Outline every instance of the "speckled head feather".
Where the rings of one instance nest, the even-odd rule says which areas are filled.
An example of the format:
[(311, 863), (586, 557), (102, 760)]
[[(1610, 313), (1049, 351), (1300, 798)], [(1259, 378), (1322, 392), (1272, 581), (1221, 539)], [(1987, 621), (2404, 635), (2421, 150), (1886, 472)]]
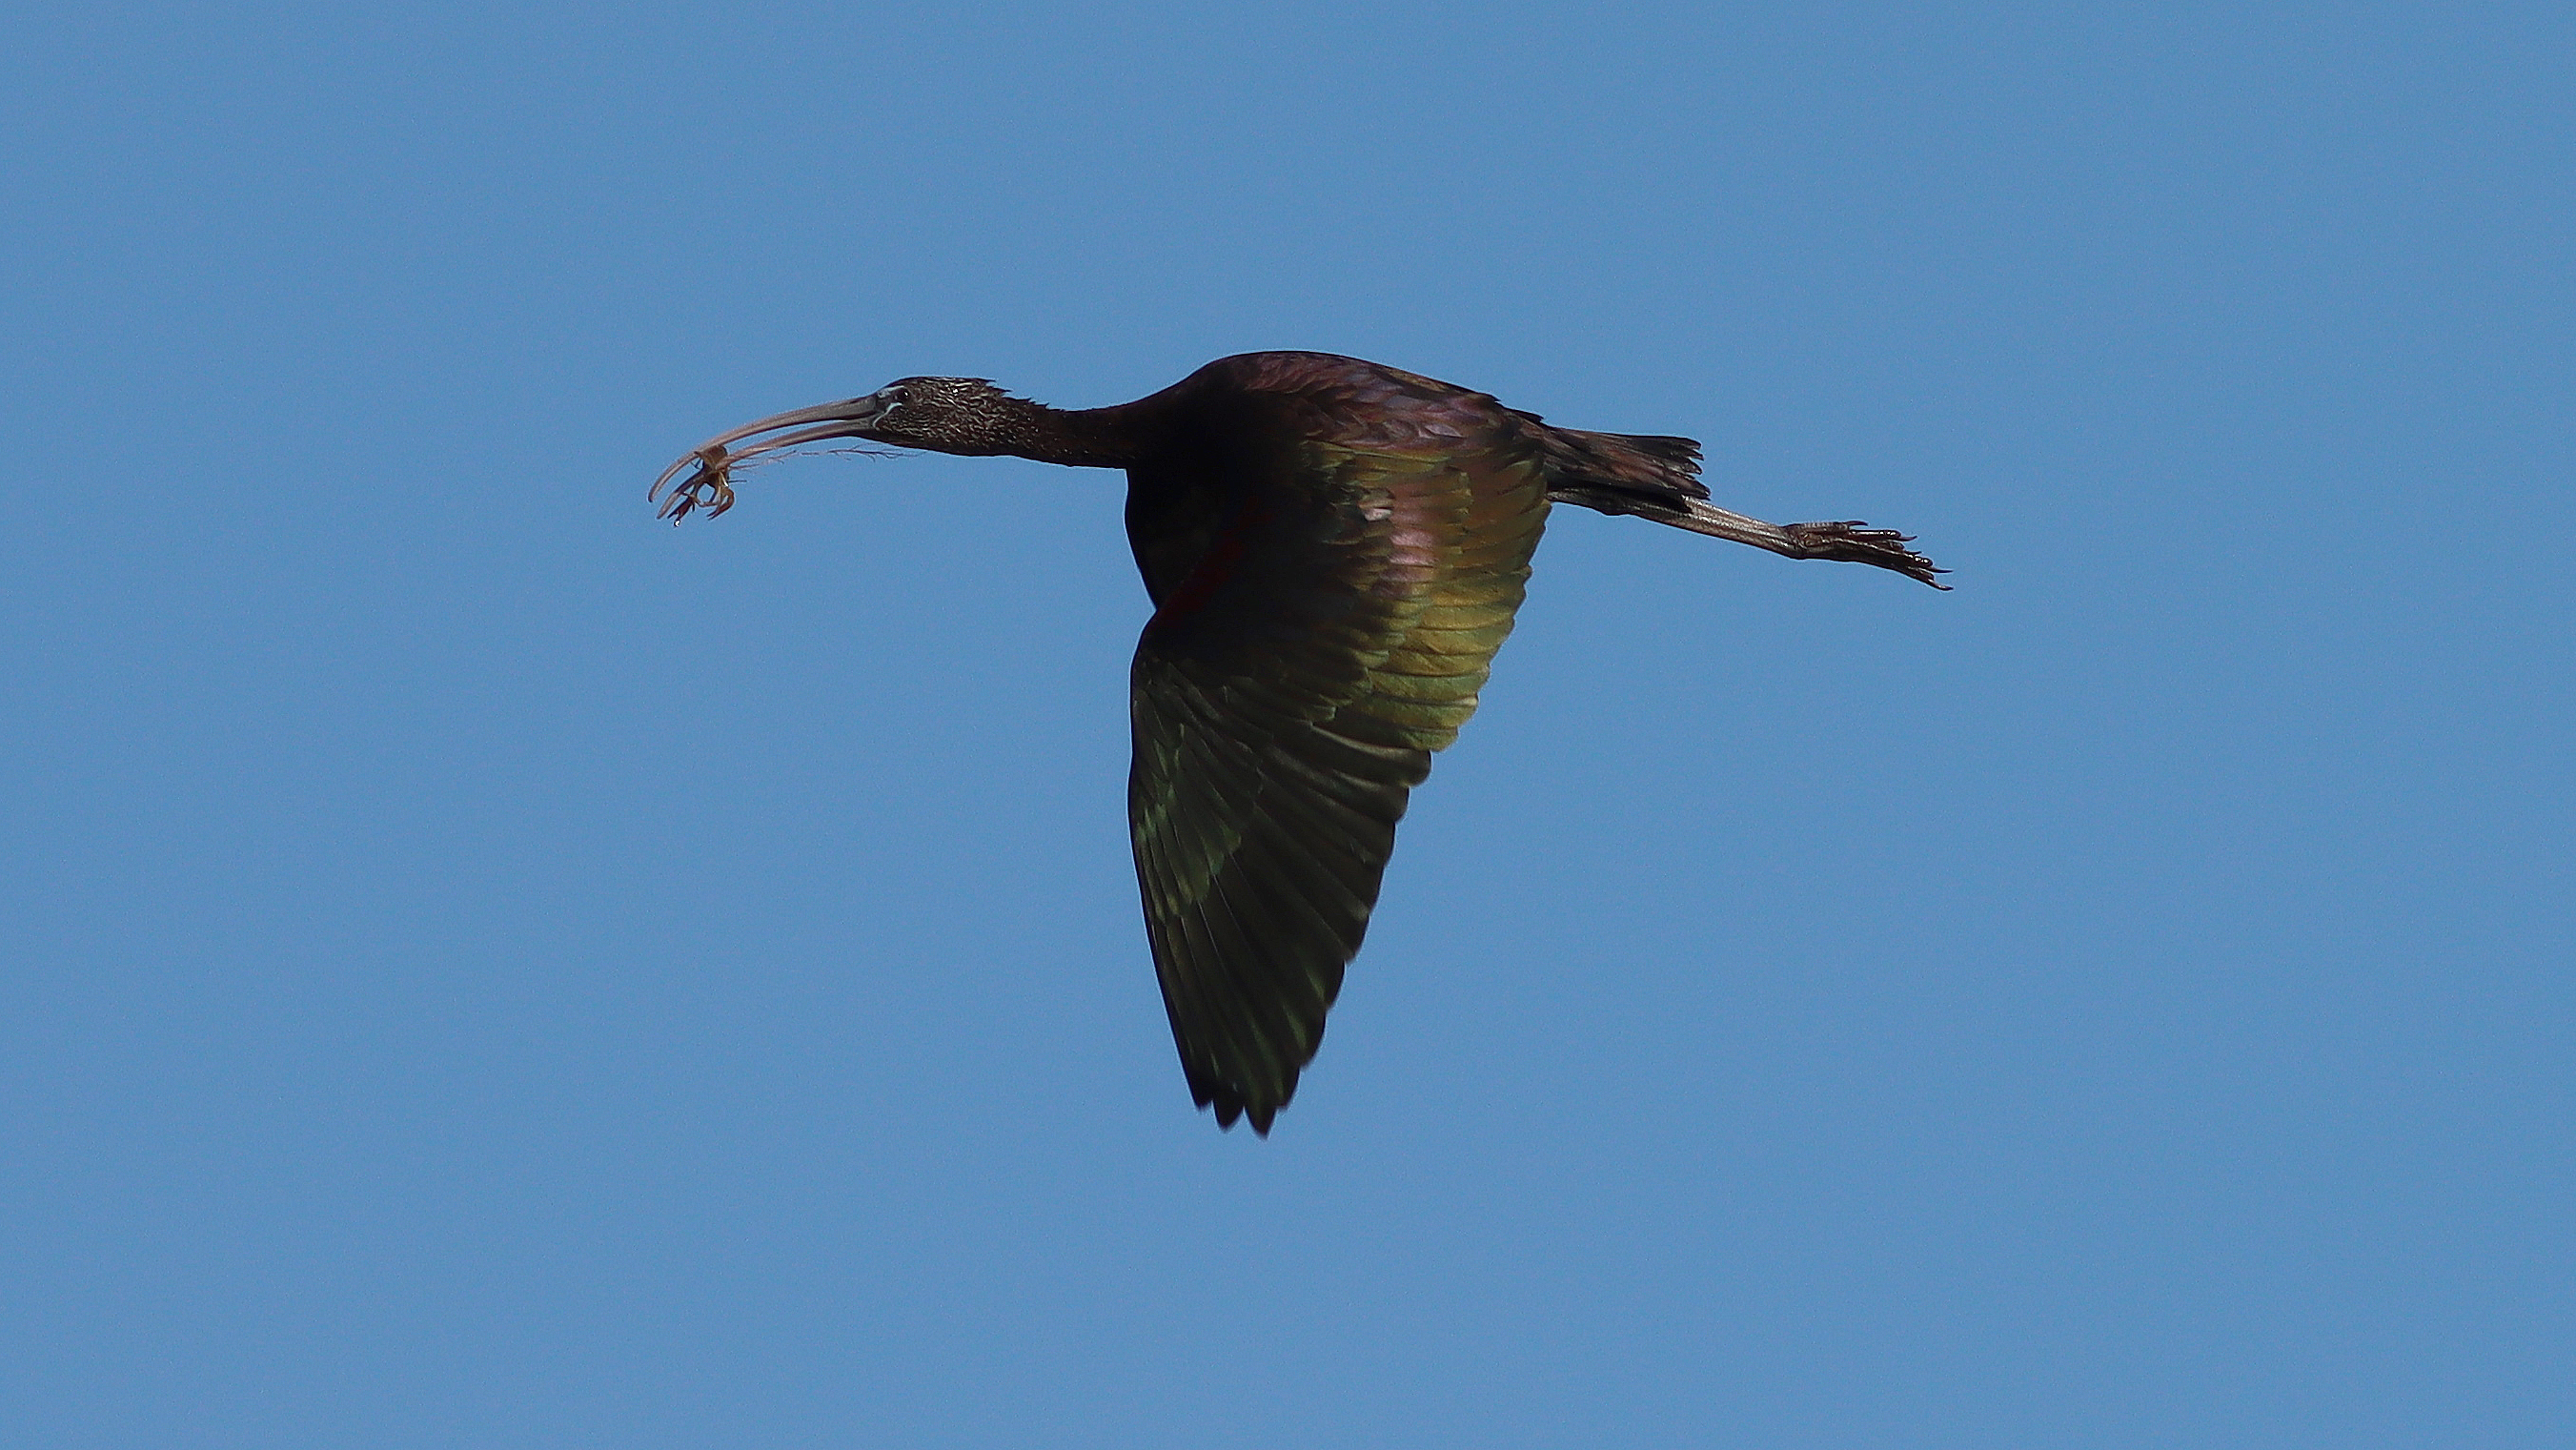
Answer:
[(1038, 431), (1028, 425), (1047, 410), (1005, 391), (988, 378), (917, 376), (891, 382), (872, 395), (881, 405), (868, 424), (865, 436), (877, 441), (951, 453), (987, 455), (1012, 452), (1009, 444), (1033, 441)]

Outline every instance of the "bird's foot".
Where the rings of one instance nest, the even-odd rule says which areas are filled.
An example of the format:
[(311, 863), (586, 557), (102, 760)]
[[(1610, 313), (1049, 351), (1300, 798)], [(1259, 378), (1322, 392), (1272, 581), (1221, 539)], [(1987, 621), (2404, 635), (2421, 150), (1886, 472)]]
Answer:
[(1802, 549), (1804, 558), (1865, 563), (1896, 571), (1938, 589), (1949, 589), (1933, 576), (1945, 572), (1926, 557), (1905, 547), (1913, 538), (1896, 531), (1868, 528), (1862, 520), (1795, 523), (1782, 526), (1782, 531)]
[[(676, 524), (694, 510), (703, 510), (708, 517), (716, 517), (732, 507), (736, 497), (728, 479), (733, 461), (721, 444), (702, 448), (665, 473), (663, 481), (693, 460), (696, 467), (672, 488), (658, 515)], [(662, 482), (658, 480), (648, 498), (649, 502), (660, 493)]]

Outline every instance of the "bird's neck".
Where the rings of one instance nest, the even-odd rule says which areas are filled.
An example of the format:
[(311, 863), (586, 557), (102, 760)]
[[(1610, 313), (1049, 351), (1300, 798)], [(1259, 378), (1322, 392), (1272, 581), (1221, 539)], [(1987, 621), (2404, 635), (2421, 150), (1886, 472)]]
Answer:
[(987, 454), (1006, 454), (1055, 464), (1094, 467), (1127, 467), (1145, 451), (1126, 409), (1117, 407), (1085, 410), (1061, 410), (1021, 399), (1009, 399), (1001, 410), (989, 419), (989, 430), (972, 452)]

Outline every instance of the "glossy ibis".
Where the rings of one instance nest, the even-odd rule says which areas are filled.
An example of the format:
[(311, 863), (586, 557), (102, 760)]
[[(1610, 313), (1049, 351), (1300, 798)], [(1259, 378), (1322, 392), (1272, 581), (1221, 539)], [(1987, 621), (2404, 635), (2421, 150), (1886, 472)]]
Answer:
[(1510, 631), (1551, 502), (1640, 517), (1793, 557), (1869, 563), (1942, 588), (1907, 536), (1846, 521), (1776, 526), (1711, 506), (1693, 439), (1565, 430), (1480, 393), (1356, 358), (1275, 351), (1220, 359), (1167, 389), (1126, 405), (1068, 412), (1010, 396), (986, 380), (914, 376), (856, 398), (776, 415), (724, 433), (674, 464), (654, 486), (675, 483), (664, 517), (731, 507), (730, 471), (747, 458), (822, 440), (855, 439), (942, 452), (1127, 470), (1126, 530), (1152, 605), (1132, 667), (1131, 834), (1151, 950), (1182, 1064), (1196, 1103), (1265, 1135), (1315, 1053), (1347, 963), (1359, 948), (1410, 792), (1474, 710), (1492, 658)]

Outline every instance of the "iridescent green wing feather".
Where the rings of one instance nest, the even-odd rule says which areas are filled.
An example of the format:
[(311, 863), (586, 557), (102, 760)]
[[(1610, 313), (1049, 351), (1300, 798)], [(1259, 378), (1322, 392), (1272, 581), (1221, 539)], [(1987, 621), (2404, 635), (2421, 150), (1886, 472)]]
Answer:
[(1234, 512), (1211, 537), (1202, 568), (1168, 592), (1134, 664), (1131, 824), (1151, 947), (1180, 1054), (1195, 1098), (1229, 1126), (1241, 1114), (1265, 1133), (1316, 1050), (1346, 964), (1359, 947), (1410, 791), (1472, 712), (1495, 651), (1510, 632), (1548, 505), (1536, 447), (1479, 397), (1438, 400), (1474, 425), (1411, 438), (1298, 442), (1288, 467), (1230, 490)]

